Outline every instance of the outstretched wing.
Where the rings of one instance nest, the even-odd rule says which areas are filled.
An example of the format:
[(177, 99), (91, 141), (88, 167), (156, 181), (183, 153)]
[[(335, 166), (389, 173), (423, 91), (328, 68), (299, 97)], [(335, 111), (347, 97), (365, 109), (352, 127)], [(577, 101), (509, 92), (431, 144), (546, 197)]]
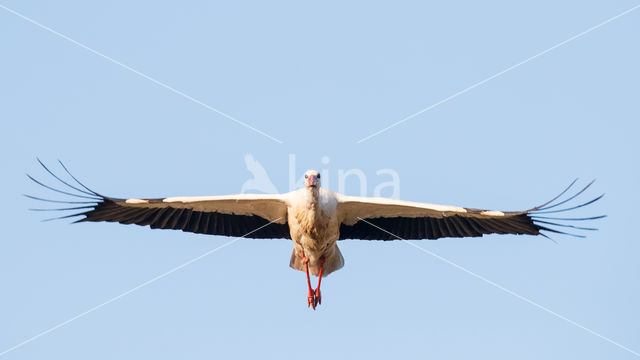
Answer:
[(409, 239), (436, 239), (446, 237), (478, 237), (487, 234), (523, 234), (547, 236), (543, 231), (580, 237), (585, 236), (563, 231), (558, 228), (569, 228), (575, 230), (598, 230), (594, 228), (576, 226), (565, 222), (593, 220), (602, 218), (607, 215), (580, 218), (548, 217), (544, 214), (567, 212), (590, 204), (600, 199), (601, 195), (590, 201), (568, 208), (551, 210), (572, 200), (589, 188), (593, 181), (580, 191), (564, 200), (558, 201), (577, 181), (573, 181), (571, 185), (555, 198), (548, 202), (532, 209), (516, 212), (495, 211), (403, 201), (384, 198), (373, 198), (349, 196), (341, 196), (338, 207), (338, 213), (342, 221), (340, 229), (340, 239), (386, 240)]
[(55, 209), (32, 209), (40, 211), (80, 211), (56, 218), (70, 218), (84, 216), (75, 222), (93, 221), (97, 222), (104, 221), (125, 224), (134, 224), (162, 229), (173, 229), (196, 233), (251, 238), (290, 238), (289, 228), (287, 222), (287, 207), (284, 195), (278, 194), (243, 194), (223, 196), (157, 198), (153, 199), (122, 199), (103, 196), (89, 189), (81, 183), (60, 163), (62, 167), (77, 185), (73, 185), (57, 176), (38, 159), (40, 163), (48, 173), (67, 187), (67, 192), (45, 184), (28, 175), (30, 179), (50, 190), (69, 196), (76, 197), (74, 201), (53, 200), (27, 195), (27, 197), (42, 201), (81, 205)]

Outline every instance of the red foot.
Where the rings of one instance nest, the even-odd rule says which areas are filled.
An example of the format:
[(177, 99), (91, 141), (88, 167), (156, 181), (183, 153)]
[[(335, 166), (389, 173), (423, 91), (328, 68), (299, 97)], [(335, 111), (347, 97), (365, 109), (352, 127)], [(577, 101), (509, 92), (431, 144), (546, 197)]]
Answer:
[(311, 306), (315, 310), (317, 303), (313, 290), (309, 289), (308, 295), (307, 299), (308, 307)]
[(324, 260), (324, 257), (321, 257), (320, 262), (320, 268), (318, 276), (318, 285), (314, 291), (311, 286), (309, 271), (309, 259), (305, 255), (303, 251), (302, 255), (302, 259), (305, 266), (308, 288), (308, 292), (307, 301), (308, 307), (311, 306), (315, 310), (317, 305), (321, 304), (321, 298), (320, 287), (322, 276)]
[(316, 304), (317, 305), (321, 304), (321, 293), (319, 288), (317, 288), (316, 287), (314, 300)]

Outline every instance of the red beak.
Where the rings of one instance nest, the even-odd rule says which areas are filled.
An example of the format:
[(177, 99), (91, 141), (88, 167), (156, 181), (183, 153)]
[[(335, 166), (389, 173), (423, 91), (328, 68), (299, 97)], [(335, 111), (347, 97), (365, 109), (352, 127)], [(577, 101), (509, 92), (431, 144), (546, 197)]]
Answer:
[(318, 181), (316, 175), (309, 175), (306, 180), (306, 185), (309, 186), (317, 186)]

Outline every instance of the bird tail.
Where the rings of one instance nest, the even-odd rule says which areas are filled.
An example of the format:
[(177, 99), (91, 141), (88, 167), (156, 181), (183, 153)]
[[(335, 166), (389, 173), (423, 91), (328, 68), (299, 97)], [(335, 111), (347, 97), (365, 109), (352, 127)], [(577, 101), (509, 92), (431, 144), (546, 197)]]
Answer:
[[(337, 245), (334, 245), (333, 249), (325, 254), (325, 262), (323, 268), (323, 277), (324, 277), (337, 270), (344, 266), (344, 259)], [(296, 250), (294, 249), (291, 256), (290, 263), (290, 267), (297, 270), (302, 271), (306, 271), (305, 266), (300, 256), (298, 256)], [(315, 263), (309, 263), (309, 270), (310, 274), (317, 276), (320, 268), (319, 264)]]

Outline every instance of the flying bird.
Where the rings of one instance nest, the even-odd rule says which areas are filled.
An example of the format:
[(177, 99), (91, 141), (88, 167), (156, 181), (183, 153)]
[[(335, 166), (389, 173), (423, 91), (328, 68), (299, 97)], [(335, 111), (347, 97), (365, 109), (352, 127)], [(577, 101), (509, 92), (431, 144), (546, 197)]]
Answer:
[[(78, 181), (60, 161), (61, 166), (70, 178), (65, 181), (37, 159), (49, 174), (67, 188), (63, 191), (27, 175), (31, 180), (52, 191), (76, 198), (72, 201), (47, 199), (26, 194), (30, 198), (48, 202), (72, 204), (68, 207), (57, 209), (38, 209), (74, 212), (54, 219), (81, 217), (74, 222), (117, 222), (123, 224), (135, 224), (152, 228), (181, 230), (186, 232), (246, 238), (282, 238), (292, 240), (293, 245), (290, 266), (307, 274), (307, 305), (315, 309), (322, 301), (320, 286), (322, 278), (343, 267), (344, 260), (336, 242), (344, 239), (388, 240), (435, 239), (450, 237), (478, 237), (488, 234), (519, 234), (548, 236), (544, 232), (581, 237), (585, 236), (564, 230), (597, 230), (593, 228), (575, 226), (570, 222), (600, 219), (606, 215), (587, 217), (555, 217), (546, 214), (564, 213), (593, 203), (604, 196), (573, 206), (565, 205), (583, 193), (594, 181), (564, 200), (559, 200), (578, 180), (573, 181), (562, 193), (546, 203), (524, 211), (497, 211), (397, 200), (388, 198), (348, 196), (321, 187), (321, 174), (313, 169), (304, 173), (304, 188), (283, 194), (245, 194), (214, 196), (121, 199), (105, 196), (93, 191)], [(318, 277), (317, 286), (312, 288), (310, 274)]]

